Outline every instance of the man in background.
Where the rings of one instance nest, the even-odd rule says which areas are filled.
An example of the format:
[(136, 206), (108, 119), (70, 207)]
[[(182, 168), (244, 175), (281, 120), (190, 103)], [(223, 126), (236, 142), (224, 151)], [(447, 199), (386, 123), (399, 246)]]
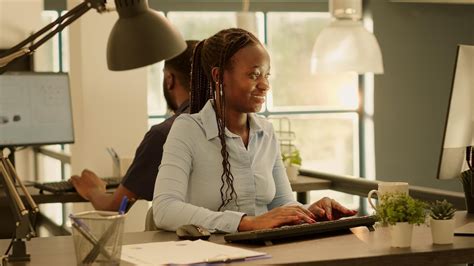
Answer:
[(112, 194), (106, 192), (106, 184), (93, 172), (87, 169), (83, 170), (80, 176), (74, 174), (70, 179), (70, 181), (81, 196), (91, 202), (95, 209), (102, 210), (117, 211), (124, 196), (126, 196), (130, 199), (145, 199), (151, 201), (153, 196), (155, 182), (162, 156), (164, 144), (175, 118), (183, 112), (189, 112), (190, 79), (191, 63), (194, 48), (198, 42), (196, 41), (186, 41), (188, 47), (184, 52), (170, 60), (166, 60), (164, 64), (163, 92), (169, 109), (173, 111), (174, 115), (159, 124), (153, 126), (146, 134), (137, 149), (132, 163), (115, 192)]

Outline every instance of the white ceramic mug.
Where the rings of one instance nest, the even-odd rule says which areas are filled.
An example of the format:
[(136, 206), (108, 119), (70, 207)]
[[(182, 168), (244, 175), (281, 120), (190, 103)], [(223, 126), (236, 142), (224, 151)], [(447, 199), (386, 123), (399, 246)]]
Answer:
[(387, 193), (403, 193), (408, 194), (409, 188), (409, 184), (405, 182), (380, 182), (378, 185), (378, 189), (376, 190), (371, 190), (368, 194), (368, 201), (371, 206), (375, 209), (376, 207), (374, 203), (372, 201), (372, 196), (374, 193), (377, 194), (378, 199), (380, 200), (383, 195)]

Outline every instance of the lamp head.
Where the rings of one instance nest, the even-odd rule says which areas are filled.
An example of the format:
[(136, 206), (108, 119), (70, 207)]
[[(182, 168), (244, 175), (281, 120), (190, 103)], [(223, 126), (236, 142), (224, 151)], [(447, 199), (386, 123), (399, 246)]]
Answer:
[(331, 24), (322, 30), (317, 39), (313, 48), (313, 54), (311, 60), (311, 69), (312, 73), (337, 72), (342, 72), (353, 71), (362, 74), (369, 72), (377, 74), (383, 73), (383, 69), (382, 54), (378, 43), (374, 35), (365, 28), (360, 20), (362, 17), (362, 0), (329, 0), (329, 8), (332, 15), (335, 19)]
[(164, 16), (155, 11), (151, 10), (148, 6), (147, 0), (137, 0), (133, 1), (121, 0), (115, 0), (116, 8), (120, 17), (113, 27), (108, 39), (107, 50), (107, 57), (108, 69), (116, 71), (134, 69), (174, 57), (182, 52), (186, 49), (186, 43), (181, 35), (167, 20)]

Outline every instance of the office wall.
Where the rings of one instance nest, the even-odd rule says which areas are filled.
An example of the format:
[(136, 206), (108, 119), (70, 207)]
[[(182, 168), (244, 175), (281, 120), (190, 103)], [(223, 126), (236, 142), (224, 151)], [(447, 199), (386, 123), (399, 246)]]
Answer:
[[(122, 157), (133, 157), (136, 148), (147, 130), (147, 68), (142, 68), (128, 71), (116, 72), (108, 70), (106, 62), (106, 51), (108, 36), (119, 15), (115, 12), (98, 14), (95, 10), (91, 10), (70, 26), (70, 76), (72, 93), (75, 142), (71, 147), (71, 172), (78, 175), (85, 168), (93, 170), (100, 176), (112, 176), (112, 161), (110, 156), (106, 151), (106, 147), (113, 147)], [(126, 222), (126, 231), (139, 231), (144, 229), (145, 214), (148, 206), (147, 202), (143, 202), (143, 206), (132, 208), (133, 214), (129, 215)], [(67, 2), (70, 8), (83, 1), (77, 0), (72, 0)], [(75, 211), (83, 210), (82, 206), (75, 206)]]
[(446, 111), (451, 83), (457, 43), (474, 44), (474, 5), (450, 4), (429, 4), (395, 3), (385, 0), (372, 0), (367, 2), (371, 8), (375, 27), (374, 32), (380, 44), (384, 58), (385, 74), (375, 76), (375, 146), (377, 179), (382, 180), (404, 180), (416, 185), (463, 191), (459, 180), (436, 180), (435, 176)]
[[(43, 0), (26, 0), (22, 1), (12, 0), (0, 0), (0, 49), (9, 49), (29, 36), (33, 32), (39, 29), (41, 22), (41, 12), (43, 9)], [(33, 180), (33, 157), (30, 149), (25, 149), (16, 152), (15, 157), (18, 175), (24, 180)], [(44, 62), (45, 50), (40, 47), (34, 55), (33, 60), (36, 66)]]

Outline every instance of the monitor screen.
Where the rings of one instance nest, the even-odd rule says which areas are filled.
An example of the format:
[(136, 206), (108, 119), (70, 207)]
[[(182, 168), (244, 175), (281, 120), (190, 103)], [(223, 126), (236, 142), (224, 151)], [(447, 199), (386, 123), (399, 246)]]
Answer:
[(74, 141), (71, 100), (68, 75), (63, 73), (48, 73), (18, 72), (16, 73), (6, 73), (0, 76), (0, 146), (18, 146), (48, 144), (56, 144), (73, 143)]
[(466, 147), (473, 145), (474, 113), (474, 46), (468, 45), (458, 45), (455, 67), (454, 68), (453, 77), (446, 121), (445, 122), (443, 139), (438, 167), (437, 179), (451, 179), (460, 177), (461, 172), (468, 169), (466, 159)]

